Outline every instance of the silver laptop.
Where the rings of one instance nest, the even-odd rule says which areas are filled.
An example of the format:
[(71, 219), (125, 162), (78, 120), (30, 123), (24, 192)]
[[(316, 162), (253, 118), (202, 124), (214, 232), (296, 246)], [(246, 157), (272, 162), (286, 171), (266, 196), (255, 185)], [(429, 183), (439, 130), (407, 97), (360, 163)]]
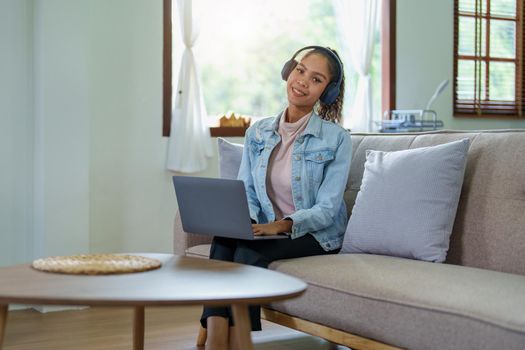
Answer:
[(288, 238), (286, 234), (262, 236), (254, 236), (244, 184), (241, 180), (178, 176), (173, 176), (173, 181), (177, 198), (182, 225), (185, 232), (249, 240), (272, 239), (284, 239)]

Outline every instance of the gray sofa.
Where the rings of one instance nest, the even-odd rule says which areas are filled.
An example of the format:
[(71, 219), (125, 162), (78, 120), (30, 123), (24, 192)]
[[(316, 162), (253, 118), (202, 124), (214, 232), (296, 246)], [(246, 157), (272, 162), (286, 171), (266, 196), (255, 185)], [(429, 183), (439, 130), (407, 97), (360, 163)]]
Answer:
[[(264, 316), (269, 320), (319, 336), (354, 349), (525, 349), (525, 130), (502, 130), (498, 131), (466, 132), (444, 131), (428, 133), (392, 134), (353, 134), (352, 168), (350, 174), (350, 188), (344, 195), (350, 213), (360, 186), (367, 149), (390, 151), (440, 144), (467, 137), (471, 140), (464, 180), (446, 263), (439, 264), (385, 256), (361, 254), (343, 254), (276, 261), (269, 268), (301, 278), (309, 285), (303, 297), (267, 306)], [(208, 237), (184, 233), (177, 214), (175, 222), (175, 235), (174, 248), (176, 253), (205, 257), (209, 253)]]

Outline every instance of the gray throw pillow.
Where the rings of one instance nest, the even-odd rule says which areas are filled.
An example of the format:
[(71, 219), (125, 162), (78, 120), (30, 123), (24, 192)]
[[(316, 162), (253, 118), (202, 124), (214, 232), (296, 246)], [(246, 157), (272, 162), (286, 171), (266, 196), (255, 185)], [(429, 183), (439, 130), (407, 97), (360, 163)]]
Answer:
[(346, 231), (341, 253), (367, 253), (402, 257), (435, 262), (445, 261), (464, 176), (469, 140), (465, 139), (440, 145), (392, 152), (368, 151), (362, 183)]
[(237, 179), (238, 174), (241, 162), (243, 150), (243, 145), (230, 142), (222, 138), (217, 138), (218, 144), (219, 166), (219, 177), (226, 179)]

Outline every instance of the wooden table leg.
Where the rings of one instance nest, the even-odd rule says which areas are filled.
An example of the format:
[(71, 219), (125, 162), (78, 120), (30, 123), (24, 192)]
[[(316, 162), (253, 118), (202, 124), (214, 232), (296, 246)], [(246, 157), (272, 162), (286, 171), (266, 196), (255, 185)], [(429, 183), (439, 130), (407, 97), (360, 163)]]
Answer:
[(8, 305), (6, 304), (1, 304), (0, 307), (0, 348), (1, 350), (3, 346), (2, 346), (4, 338), (7, 320), (8, 309)]
[(233, 304), (232, 307), (233, 317), (235, 326), (234, 329), (236, 334), (237, 342), (239, 349), (248, 350), (254, 350), (251, 338), (251, 324), (248, 311), (248, 306), (240, 304)]
[(133, 350), (144, 350), (144, 331), (145, 321), (144, 323), (145, 313), (144, 306), (136, 306), (134, 309), (133, 337)]

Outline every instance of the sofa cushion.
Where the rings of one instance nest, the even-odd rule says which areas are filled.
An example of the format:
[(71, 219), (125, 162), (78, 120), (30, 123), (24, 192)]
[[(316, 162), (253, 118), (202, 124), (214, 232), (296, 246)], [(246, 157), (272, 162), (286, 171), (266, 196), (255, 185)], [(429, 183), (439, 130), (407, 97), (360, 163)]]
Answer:
[(187, 249), (186, 248), (185, 255), (187, 256), (200, 258), (204, 258), (208, 259), (209, 257), (210, 250), (211, 246), (211, 244), (203, 244), (199, 245), (193, 246)]
[(362, 183), (346, 232), (341, 253), (372, 253), (439, 262), (445, 261), (463, 179), (469, 140), (465, 139), (440, 145), (392, 152), (368, 151)]
[(238, 174), (242, 157), (243, 149), (243, 145), (235, 143), (232, 143), (222, 138), (217, 138), (218, 146), (219, 172), (219, 177), (226, 179), (237, 179)]
[(393, 257), (359, 254), (342, 254), (275, 261), (270, 268), (299, 278), (308, 283), (308, 289), (302, 297), (274, 304), (270, 306), (281, 312), (399, 347), (413, 349), (522, 349), (525, 341), (525, 276), (445, 264), (438, 264)]
[(366, 157), (366, 150), (370, 149), (388, 151), (425, 147), (467, 138), (471, 140), (460, 199), (450, 240), (450, 245), (446, 262), (454, 264), (525, 275), (525, 261), (522, 257), (525, 249), (525, 214), (525, 156), (525, 130), (510, 130), (472, 131), (468, 132), (444, 130), (435, 132), (399, 134), (352, 134), (353, 150), (350, 178), (351, 188), (345, 195), (346, 206), (351, 211), (360, 188)]

